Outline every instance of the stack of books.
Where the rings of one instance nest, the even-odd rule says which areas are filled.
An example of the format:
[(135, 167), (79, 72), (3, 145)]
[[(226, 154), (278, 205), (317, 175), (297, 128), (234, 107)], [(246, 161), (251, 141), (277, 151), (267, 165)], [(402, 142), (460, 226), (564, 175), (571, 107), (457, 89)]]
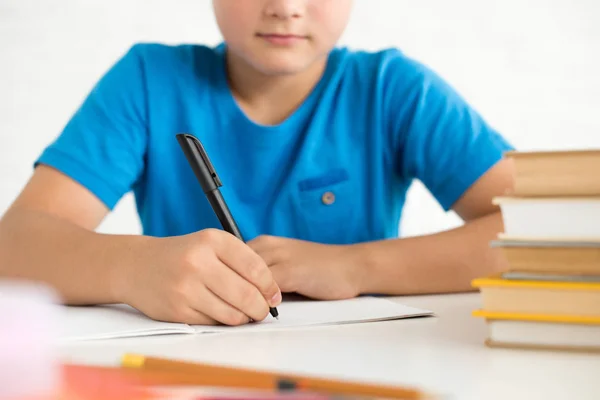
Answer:
[(600, 351), (600, 150), (576, 151), (510, 152), (505, 155), (515, 162), (514, 192), (493, 201), (500, 206), (505, 229), (491, 245), (504, 253), (509, 268), (498, 275), (474, 280), (473, 286), (480, 289), (483, 307), (473, 314), (486, 319), (488, 327), (487, 345), (494, 347), (508, 347)]

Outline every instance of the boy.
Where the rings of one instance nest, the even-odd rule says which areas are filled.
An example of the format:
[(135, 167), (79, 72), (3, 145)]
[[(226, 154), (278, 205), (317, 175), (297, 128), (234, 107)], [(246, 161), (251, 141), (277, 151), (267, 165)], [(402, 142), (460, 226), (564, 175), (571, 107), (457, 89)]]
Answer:
[[(395, 50), (370, 53), (334, 48), (349, 19), (352, 0), (214, 0), (212, 5), (225, 42), (216, 48), (189, 46), (136, 45), (101, 79), (61, 134), (39, 157), (33, 177), (0, 222), (0, 275), (43, 281), (56, 287), (67, 304), (127, 303), (154, 319), (195, 324), (240, 324), (263, 319), (281, 300), (281, 292), (295, 292), (318, 299), (342, 299), (366, 293), (397, 294), (465, 291), (471, 279), (502, 267), (503, 260), (486, 245), (502, 229), (501, 218), (490, 200), (511, 187), (511, 167), (501, 156), (510, 146), (457, 94), (433, 72)], [(445, 209), (454, 209), (467, 223), (449, 232), (399, 240), (398, 224), (407, 189), (413, 179), (421, 179)], [(224, 184), (223, 194), (248, 244), (219, 229), (219, 224), (174, 137), (178, 133), (192, 133), (201, 140)], [(145, 235), (101, 235), (93, 230), (128, 190), (134, 192)]]

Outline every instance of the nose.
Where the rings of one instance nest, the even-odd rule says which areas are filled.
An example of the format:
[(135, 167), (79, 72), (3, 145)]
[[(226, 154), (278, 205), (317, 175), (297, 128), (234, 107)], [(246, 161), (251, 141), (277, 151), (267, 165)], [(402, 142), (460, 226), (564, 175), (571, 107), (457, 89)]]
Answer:
[[(303, 16), (306, 5), (305, 6), (306, 0), (269, 0), (265, 9), (265, 14), (269, 17), (273, 18), (282, 19), (299, 18)], [(249, 0), (254, 1), (256, 0)]]

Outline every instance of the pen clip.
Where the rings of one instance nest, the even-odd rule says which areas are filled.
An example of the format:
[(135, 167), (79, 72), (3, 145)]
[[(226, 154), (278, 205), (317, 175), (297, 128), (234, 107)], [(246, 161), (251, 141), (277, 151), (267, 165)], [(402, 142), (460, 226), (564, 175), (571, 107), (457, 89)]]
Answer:
[(221, 187), (222, 183), (219, 178), (214, 167), (211, 162), (203, 146), (198, 139), (194, 136), (190, 134), (184, 134), (186, 140), (191, 141), (197, 150), (201, 158), (203, 159), (204, 163), (208, 169), (211, 177), (217, 187)]

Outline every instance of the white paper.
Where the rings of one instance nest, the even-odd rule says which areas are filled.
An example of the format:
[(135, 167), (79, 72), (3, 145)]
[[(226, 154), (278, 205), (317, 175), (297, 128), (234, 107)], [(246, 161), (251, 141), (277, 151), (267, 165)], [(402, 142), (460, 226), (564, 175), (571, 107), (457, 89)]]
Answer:
[(195, 333), (189, 325), (156, 321), (149, 318), (130, 306), (124, 305), (106, 305), (104, 306), (76, 307), (60, 307), (62, 312), (62, 329), (61, 340), (66, 341), (93, 340), (132, 337), (179, 333)]
[(414, 308), (402, 305), (383, 298), (369, 297), (361, 297), (345, 300), (329, 301), (294, 300), (285, 301), (278, 307), (279, 319), (268, 316), (264, 321), (236, 327), (226, 326), (194, 326), (196, 333), (253, 331), (266, 331), (323, 325), (353, 324), (406, 318), (431, 315), (431, 311)]
[(370, 322), (414, 317), (432, 315), (431, 311), (408, 307), (382, 298), (368, 297), (361, 297), (347, 300), (333, 301), (318, 301), (302, 299), (286, 300), (278, 307), (279, 321), (270, 316), (263, 321), (241, 326), (190, 326), (185, 324), (169, 323), (152, 320), (133, 308), (125, 305), (96, 306), (88, 307), (64, 307), (61, 341), (69, 341), (94, 340), (182, 333), (187, 334), (238, 332), (249, 331), (269, 331), (281, 329), (294, 329), (311, 326)]

